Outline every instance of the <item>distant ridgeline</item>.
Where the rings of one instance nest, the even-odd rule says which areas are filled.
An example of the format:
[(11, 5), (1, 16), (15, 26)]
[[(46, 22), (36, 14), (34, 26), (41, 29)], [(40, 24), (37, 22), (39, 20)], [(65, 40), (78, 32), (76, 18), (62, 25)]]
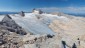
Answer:
[(79, 14), (71, 13), (67, 13), (65, 14), (72, 15), (81, 17), (85, 17), (85, 14)]
[[(85, 14), (81, 14), (69, 13), (64, 13), (66, 14), (75, 16), (84, 17), (85, 17)], [(0, 15), (12, 14), (18, 14), (20, 12), (0, 12)], [(30, 12), (24, 12), (27, 13), (32, 13)], [(45, 13), (49, 13), (51, 12), (47, 12)]]
[(17, 14), (19, 12), (0, 12), (0, 15), (9, 14)]

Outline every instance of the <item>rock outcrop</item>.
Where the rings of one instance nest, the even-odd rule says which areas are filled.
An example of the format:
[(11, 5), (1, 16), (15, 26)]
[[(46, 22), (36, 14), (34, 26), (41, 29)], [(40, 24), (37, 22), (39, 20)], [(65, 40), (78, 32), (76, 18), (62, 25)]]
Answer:
[(23, 17), (25, 16), (25, 14), (22, 10), (19, 14)]
[(14, 33), (16, 32), (11, 32), (2, 28), (0, 24), (0, 48), (15, 48), (13, 47), (18, 48), (16, 47), (20, 48), (18, 47), (22, 45), (20, 45), (22, 42), (22, 40), (20, 36), (21, 36), (21, 35)]
[(35, 7), (32, 12), (32, 13), (37, 14), (42, 14), (43, 12), (43, 11), (39, 9), (35, 9)]
[(21, 27), (17, 24), (16, 23), (13, 19), (12, 21), (12, 18), (8, 15), (6, 15), (0, 23), (1, 26), (2, 24), (2, 27), (7, 29), (8, 30), (12, 32), (15, 32), (22, 35), (26, 35), (26, 31)]

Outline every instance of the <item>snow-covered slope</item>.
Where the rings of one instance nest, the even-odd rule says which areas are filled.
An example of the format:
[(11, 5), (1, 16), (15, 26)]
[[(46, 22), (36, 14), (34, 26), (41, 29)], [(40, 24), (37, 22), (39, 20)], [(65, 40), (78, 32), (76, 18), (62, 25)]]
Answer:
[[(30, 32), (34, 34), (54, 34), (54, 32), (48, 27), (51, 22), (56, 19), (60, 19), (64, 20), (62, 19), (67, 20), (67, 18), (60, 16), (62, 17), (60, 17), (56, 15), (46, 14), (39, 14), (41, 15), (37, 14), (29, 13), (25, 13), (25, 16), (23, 17), (17, 14), (13, 15), (10, 15), (11, 18), (12, 16), (12, 18), (16, 23), (22, 27), (28, 32)], [(1, 16), (0, 15), (0, 17), (1, 17)]]

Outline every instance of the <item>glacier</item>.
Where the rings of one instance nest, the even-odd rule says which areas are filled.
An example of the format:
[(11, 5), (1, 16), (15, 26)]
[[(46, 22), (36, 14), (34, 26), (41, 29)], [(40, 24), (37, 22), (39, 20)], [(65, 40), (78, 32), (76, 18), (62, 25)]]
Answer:
[[(55, 34), (49, 27), (49, 25), (53, 20), (58, 19), (63, 19), (61, 20), (65, 19), (64, 20), (68, 18), (60, 16), (49, 14), (39, 14), (29, 13), (25, 13), (25, 16), (23, 17), (18, 14), (12, 15), (14, 14), (10, 14), (10, 17), (20, 26), (25, 29), (25, 31), (35, 34), (51, 34), (51, 35)], [(1, 15), (0, 17), (0, 21), (3, 19), (4, 15)]]

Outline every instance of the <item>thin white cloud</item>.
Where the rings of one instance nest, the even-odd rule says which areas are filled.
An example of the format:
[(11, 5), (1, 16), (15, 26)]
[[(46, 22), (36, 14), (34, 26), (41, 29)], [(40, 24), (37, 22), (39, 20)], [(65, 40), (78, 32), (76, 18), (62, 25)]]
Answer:
[(42, 10), (45, 11), (53, 11), (51, 12), (56, 11), (57, 12), (58, 11), (62, 12), (66, 12), (79, 13), (85, 13), (85, 7), (61, 7), (63, 8), (55, 7), (46, 7), (42, 8), (37, 8)]

